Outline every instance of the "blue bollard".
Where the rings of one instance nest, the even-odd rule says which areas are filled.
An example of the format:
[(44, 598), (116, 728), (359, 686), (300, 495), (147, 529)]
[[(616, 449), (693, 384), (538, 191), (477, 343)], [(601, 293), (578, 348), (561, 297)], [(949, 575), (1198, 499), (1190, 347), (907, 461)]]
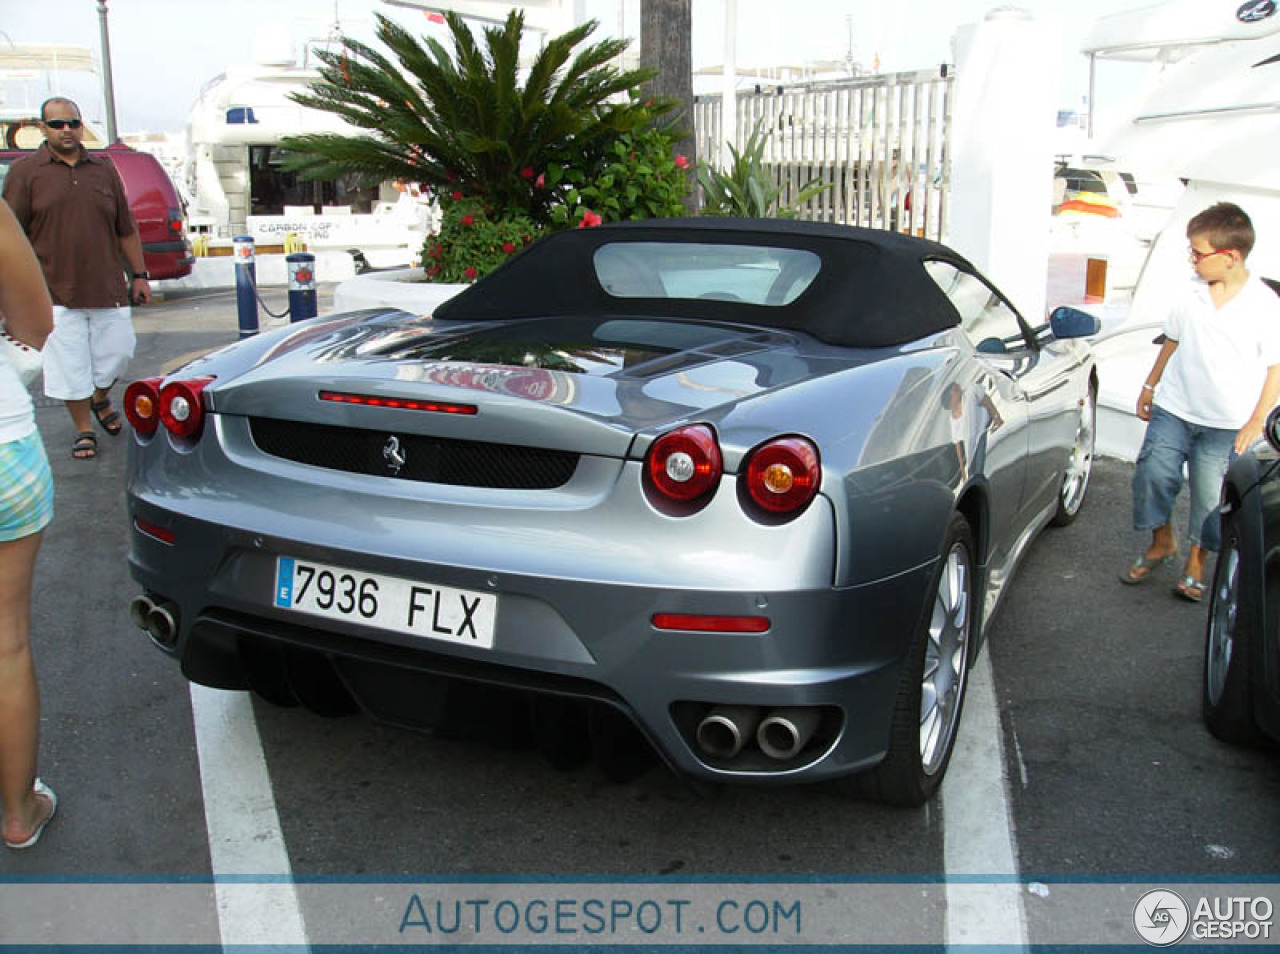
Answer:
[(254, 260), (254, 240), (252, 236), (243, 235), (234, 237), (233, 243), (239, 336), (242, 340), (257, 334), (259, 330), (258, 304), (256, 293), (256, 268)]
[(317, 300), (315, 282), (314, 254), (307, 252), (297, 252), (286, 255), (289, 277), (288, 296), (290, 319), (291, 323), (317, 317)]

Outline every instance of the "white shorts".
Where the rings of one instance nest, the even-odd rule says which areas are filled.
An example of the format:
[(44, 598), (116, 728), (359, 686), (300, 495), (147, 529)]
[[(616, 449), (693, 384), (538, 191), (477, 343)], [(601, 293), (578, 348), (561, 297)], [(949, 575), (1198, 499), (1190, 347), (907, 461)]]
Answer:
[(44, 389), (47, 397), (62, 400), (78, 400), (91, 397), (95, 388), (107, 388), (124, 372), (134, 352), (136, 338), (132, 324), (130, 307), (91, 309), (73, 309), (55, 305), (53, 309), (54, 330), (47, 339), (43, 352), (44, 362)]

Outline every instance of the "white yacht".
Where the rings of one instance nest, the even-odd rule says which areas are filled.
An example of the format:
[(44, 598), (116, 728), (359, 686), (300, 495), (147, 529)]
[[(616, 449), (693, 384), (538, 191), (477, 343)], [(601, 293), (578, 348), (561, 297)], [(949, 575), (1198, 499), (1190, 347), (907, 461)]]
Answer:
[(188, 196), (190, 231), (216, 250), (241, 234), (253, 235), (260, 249), (280, 248), (291, 235), (314, 251), (357, 250), (368, 264), (379, 268), (414, 264), (433, 222), (430, 200), (414, 186), (397, 189), (389, 182), (369, 189), (352, 178), (308, 182), (283, 169), (281, 142), (287, 136), (309, 133), (357, 133), (332, 113), (300, 106), (289, 97), (321, 78), (318, 69), (296, 63), (291, 37), (282, 32), (259, 35), (255, 63), (232, 66), (204, 86), (189, 117), (182, 179)]

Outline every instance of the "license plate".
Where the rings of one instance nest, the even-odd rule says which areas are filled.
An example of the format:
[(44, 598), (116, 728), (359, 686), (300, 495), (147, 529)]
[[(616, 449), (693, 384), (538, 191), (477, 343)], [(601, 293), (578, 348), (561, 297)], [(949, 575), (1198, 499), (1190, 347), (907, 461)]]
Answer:
[(470, 591), (280, 556), (277, 560), (277, 570), (274, 605), (292, 611), (358, 623), (396, 632), (482, 648), (493, 647), (497, 600), (493, 594)]

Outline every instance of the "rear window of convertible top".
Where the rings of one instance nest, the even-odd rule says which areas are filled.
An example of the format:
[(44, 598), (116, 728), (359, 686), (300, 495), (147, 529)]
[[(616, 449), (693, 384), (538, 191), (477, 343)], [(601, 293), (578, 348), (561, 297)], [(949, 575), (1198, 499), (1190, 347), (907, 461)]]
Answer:
[(808, 250), (750, 245), (656, 242), (620, 242), (603, 245), (594, 254), (595, 276), (606, 293), (616, 298), (709, 299), (769, 306), (786, 306), (802, 294), (812, 283), (821, 268), (821, 257)]

